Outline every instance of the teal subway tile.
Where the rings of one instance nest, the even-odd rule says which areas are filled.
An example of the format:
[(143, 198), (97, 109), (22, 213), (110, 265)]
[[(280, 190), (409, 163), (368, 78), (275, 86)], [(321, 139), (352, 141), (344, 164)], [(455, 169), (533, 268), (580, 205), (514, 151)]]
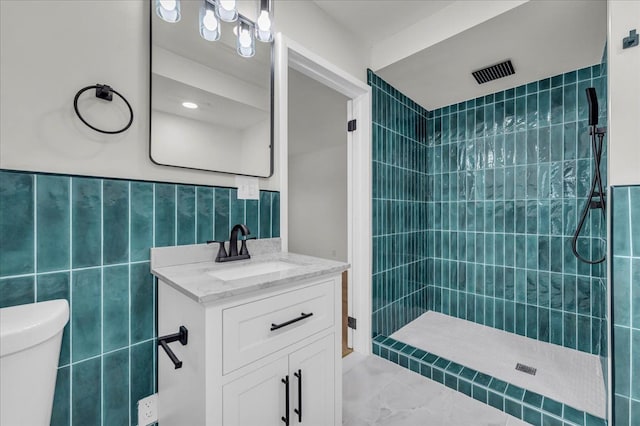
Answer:
[(621, 256), (629, 256), (632, 254), (631, 249), (631, 238), (628, 238), (631, 234), (629, 215), (630, 209), (630, 205), (629, 188), (613, 188), (614, 200), (614, 206), (612, 214), (613, 227), (612, 236), (613, 254)]
[[(68, 301), (70, 307), (70, 295), (71, 291), (70, 284), (70, 272), (63, 272), (59, 273), (53, 273), (36, 276), (37, 302), (59, 299), (64, 299)], [(70, 322), (67, 322), (64, 329), (59, 359), (59, 365), (63, 366), (69, 364), (70, 360), (70, 336), (71, 338)]]
[(274, 239), (280, 237), (280, 193), (275, 191), (272, 195), (272, 213), (271, 211), (272, 219), (272, 228), (271, 235)]
[(614, 324), (629, 326), (631, 321), (631, 295), (632, 261), (630, 258), (614, 257), (612, 267), (612, 277), (615, 284), (612, 288), (613, 305), (616, 307), (612, 312)]
[(102, 210), (103, 242), (103, 265), (116, 264), (128, 262), (129, 258), (129, 182), (123, 181), (105, 180), (103, 184)]
[(470, 397), (472, 397), (472, 383), (462, 379), (458, 379), (458, 391)]
[(136, 373), (131, 375), (129, 386), (130, 413), (131, 419), (137, 419), (137, 402), (141, 399), (154, 393), (155, 392), (154, 367), (154, 361), (156, 352), (154, 350), (156, 344), (155, 341), (147, 341), (130, 347), (130, 367), (131, 371)]
[(559, 419), (546, 414), (544, 414), (543, 417), (543, 425), (546, 426), (563, 426), (563, 422)]
[(35, 285), (33, 276), (26, 276), (24, 277), (4, 278), (0, 279), (0, 308), (29, 303), (33, 303), (35, 300)]
[[(631, 232), (630, 239), (632, 242), (632, 256), (636, 257), (640, 257), (640, 221), (635, 220), (640, 211), (640, 187), (634, 186), (629, 188), (629, 213), (632, 217), (631, 224)], [(619, 209), (617, 205), (615, 209)]]
[(636, 400), (640, 401), (640, 357), (638, 353), (640, 352), (640, 329), (631, 329), (631, 347), (633, 351), (631, 355), (631, 364), (630, 368), (631, 374), (630, 383), (631, 387), (630, 392), (630, 396)]
[(629, 398), (619, 395), (615, 394), (613, 404), (613, 420), (612, 424), (615, 426), (624, 425), (636, 426), (631, 422), (630, 411), (630, 404), (631, 400)]
[(246, 200), (245, 205), (245, 214), (246, 218), (245, 223), (254, 236), (258, 237), (259, 225), (259, 200)]
[(73, 365), (71, 370), (72, 396), (72, 425), (97, 425), (101, 424), (102, 393), (101, 378), (101, 371), (102, 357), (96, 357)]
[[(585, 425), (588, 426), (606, 426), (607, 423), (605, 419), (599, 418), (588, 413), (585, 413)], [(637, 412), (638, 416), (640, 416), (640, 412)]]
[(152, 183), (140, 182), (131, 182), (130, 197), (130, 253), (131, 261), (142, 261), (150, 259), (150, 253), (149, 248), (154, 246), (153, 224), (154, 220), (153, 214), (154, 210), (154, 186)]
[[(631, 303), (632, 320), (631, 324), (635, 329), (640, 329), (640, 291), (637, 286), (634, 287), (633, 296)], [(632, 268), (631, 283), (640, 283), (640, 259), (636, 258), (632, 260)], [(615, 282), (617, 285), (617, 280)], [(615, 307), (618, 309), (618, 306)], [(615, 272), (613, 275), (615, 276)]]
[(126, 425), (130, 423), (130, 412), (128, 408), (129, 396), (129, 348), (120, 350), (106, 354), (103, 359), (103, 401), (102, 424), (107, 425)]
[(70, 196), (70, 178), (64, 176), (36, 175), (37, 189), (36, 201), (37, 209), (37, 272), (45, 272), (69, 269), (70, 265), (70, 221), (71, 217)]
[(152, 338), (154, 335), (154, 288), (155, 286), (154, 279), (150, 272), (150, 267), (149, 262), (130, 264), (130, 293), (131, 297), (130, 304), (130, 314), (131, 321), (130, 340), (132, 344)]
[(0, 252), (0, 276), (7, 276), (25, 274), (34, 272), (34, 176), (26, 174), (0, 172), (0, 224), (0, 239), (4, 248)]
[(214, 206), (213, 195), (214, 189), (210, 187), (196, 187), (196, 221), (197, 225), (196, 236), (196, 243), (201, 244), (214, 239)]
[(542, 426), (542, 413), (539, 411), (523, 405), (522, 420), (532, 425), (537, 426)]
[(542, 395), (536, 393), (529, 390), (525, 390), (525, 395), (524, 393), (523, 401), (533, 407), (540, 408), (542, 407), (543, 397)]
[(74, 363), (101, 354), (102, 307), (101, 298), (102, 280), (100, 268), (82, 270), (72, 272), (71, 295), (71, 325), (72, 359)]
[(238, 191), (234, 188), (229, 189), (230, 199), (230, 216), (231, 226), (238, 224), (245, 224), (245, 199), (238, 199)]
[(229, 239), (231, 227), (230, 220), (230, 200), (229, 189), (225, 188), (215, 188), (214, 191), (215, 206), (214, 231), (214, 240), (223, 241), (228, 241)]
[(154, 210), (155, 214), (154, 221), (155, 224), (154, 229), (155, 230), (154, 241), (155, 247), (172, 246), (176, 244), (176, 186), (171, 184), (155, 184), (154, 203)]
[(508, 414), (513, 416), (519, 419), (522, 419), (522, 406), (520, 403), (516, 402), (511, 399), (507, 398), (505, 398), (504, 403), (504, 411)]
[(102, 181), (98, 179), (88, 178), (72, 178), (72, 259), (72, 267), (76, 268), (98, 266), (102, 264), (102, 255), (101, 244), (95, 244), (102, 239), (101, 213), (102, 209), (101, 203)]
[(270, 238), (271, 236), (272, 226), (271, 222), (272, 214), (272, 204), (271, 193), (267, 192), (260, 193), (260, 223), (259, 234), (260, 238)]
[(473, 385), (472, 388), (472, 398), (483, 403), (487, 404), (487, 390), (479, 386)]
[(176, 225), (177, 229), (176, 231), (177, 239), (176, 244), (181, 245), (194, 244), (196, 241), (196, 205), (195, 187), (180, 185), (177, 188), (177, 194)]
[(509, 384), (507, 388), (505, 393), (510, 397), (520, 402), (523, 398), (525, 390), (523, 388), (516, 386), (512, 384)]
[(103, 351), (106, 352), (121, 348), (128, 346), (129, 340), (129, 305), (130, 301), (129, 296), (129, 265), (119, 265), (117, 266), (105, 267), (103, 271), (103, 315), (106, 320), (103, 325)]
[(50, 425), (53, 426), (69, 426), (71, 420), (70, 411), (71, 403), (70, 371), (71, 369), (70, 365), (65, 367), (59, 368), (58, 367), (57, 372), (54, 396)]
[(567, 420), (577, 425), (582, 426), (584, 425), (584, 412), (575, 409), (565, 404), (564, 407), (564, 420)]
[(562, 417), (563, 413), (563, 404), (556, 401), (552, 399), (545, 397), (544, 398), (542, 408), (546, 411), (559, 417)]

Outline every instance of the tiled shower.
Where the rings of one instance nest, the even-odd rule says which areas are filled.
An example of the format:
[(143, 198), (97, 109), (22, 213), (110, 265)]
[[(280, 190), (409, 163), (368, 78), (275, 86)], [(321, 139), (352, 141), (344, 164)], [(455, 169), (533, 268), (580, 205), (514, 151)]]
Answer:
[[(588, 133), (586, 87), (595, 87), (600, 101), (600, 126), (606, 125), (606, 64), (592, 66), (427, 112), (370, 71), (367, 79), (373, 90), (373, 213), (374, 241), (373, 318), (374, 352), (384, 357), (532, 423), (564, 421), (568, 424), (603, 424), (604, 420), (486, 375), (387, 337), (428, 310), (434, 311), (534, 339), (601, 356), (605, 377), (607, 346), (606, 268), (603, 264), (590, 266), (577, 261), (570, 248), (580, 211), (587, 198), (593, 172), (593, 160)], [(600, 216), (593, 214), (578, 242), (578, 250), (592, 259), (606, 253), (606, 227)]]
[(232, 223), (246, 223), (253, 235), (262, 238), (279, 237), (279, 192), (261, 191), (259, 200), (237, 200), (237, 189), (2, 171), (0, 179), (0, 307), (57, 299), (68, 299), (70, 307), (70, 320), (64, 330), (56, 387), (51, 425), (137, 425), (137, 401), (156, 390), (156, 330), (155, 317), (156, 295), (154, 279), (150, 273), (149, 256), (151, 247), (202, 243), (213, 239), (226, 240)]

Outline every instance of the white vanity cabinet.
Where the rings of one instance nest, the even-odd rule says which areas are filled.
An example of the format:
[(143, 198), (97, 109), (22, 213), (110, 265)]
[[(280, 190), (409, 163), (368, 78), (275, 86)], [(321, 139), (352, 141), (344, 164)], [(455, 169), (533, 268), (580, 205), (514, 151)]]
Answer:
[(183, 366), (177, 369), (162, 348), (158, 347), (158, 397), (159, 425), (164, 426), (204, 425), (243, 426), (337, 426), (341, 425), (341, 357), (340, 350), (341, 282), (339, 273), (332, 272), (324, 275), (292, 282), (272, 288), (263, 288), (238, 296), (229, 296), (205, 303), (197, 300), (158, 277), (158, 336), (173, 334), (182, 326), (188, 329), (188, 343), (173, 342), (169, 345)]

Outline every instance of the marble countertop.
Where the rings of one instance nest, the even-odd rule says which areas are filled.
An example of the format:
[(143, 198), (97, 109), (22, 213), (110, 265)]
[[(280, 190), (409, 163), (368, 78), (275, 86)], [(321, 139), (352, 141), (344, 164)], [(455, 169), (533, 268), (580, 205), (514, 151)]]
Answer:
[[(240, 295), (245, 295), (255, 291), (291, 284), (304, 280), (343, 272), (349, 268), (349, 264), (341, 262), (285, 252), (271, 252), (252, 255), (251, 259), (222, 263), (212, 261), (189, 263), (167, 266), (152, 265), (151, 272), (160, 279), (197, 302), (205, 304)], [(290, 269), (260, 274), (242, 278), (226, 280), (218, 279), (214, 274), (250, 266), (259, 268), (260, 263), (266, 265), (272, 262), (282, 262), (293, 264)]]

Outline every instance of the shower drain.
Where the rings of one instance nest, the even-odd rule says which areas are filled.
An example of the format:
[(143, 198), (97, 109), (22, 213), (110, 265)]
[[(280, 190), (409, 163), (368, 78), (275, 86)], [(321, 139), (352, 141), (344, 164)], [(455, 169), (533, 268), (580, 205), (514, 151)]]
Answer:
[(532, 375), (535, 375), (537, 371), (537, 369), (533, 367), (529, 366), (519, 363), (518, 362), (515, 368), (518, 372), (519, 371)]

